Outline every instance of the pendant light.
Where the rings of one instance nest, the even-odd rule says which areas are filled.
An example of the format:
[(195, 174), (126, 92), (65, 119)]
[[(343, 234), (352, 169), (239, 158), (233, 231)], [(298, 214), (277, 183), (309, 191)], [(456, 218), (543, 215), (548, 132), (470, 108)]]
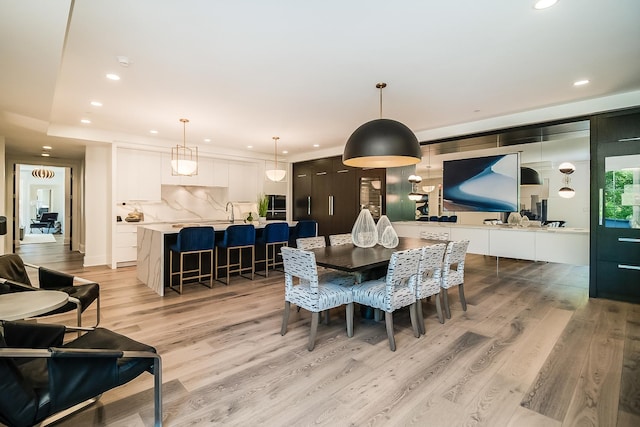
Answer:
[(348, 139), (343, 154), (343, 164), (354, 167), (366, 167), (381, 168), (405, 166), (419, 163), (421, 159), (420, 145), (415, 135), (406, 125), (394, 120), (382, 118), (382, 90), (386, 87), (386, 83), (379, 83), (375, 85), (380, 91), (380, 118), (366, 123), (357, 128)]
[(559, 189), (558, 194), (560, 197), (568, 199), (575, 197), (575, 190), (570, 186), (571, 184), (570, 176), (575, 170), (575, 166), (568, 162), (564, 162), (559, 165), (559, 171), (564, 175), (563, 180), (564, 186)]
[(278, 151), (277, 146), (277, 142), (279, 139), (278, 135), (271, 138), (274, 140), (275, 159), (274, 162), (274, 169), (266, 170), (266, 175), (268, 179), (274, 182), (278, 182), (284, 179), (286, 175), (286, 170), (278, 168), (277, 151)]
[[(427, 179), (430, 179), (430, 168), (431, 170), (430, 153), (431, 147), (430, 145), (426, 148), (428, 148), (428, 156), (427, 175)], [(426, 193), (430, 193), (431, 192), (435, 189), (435, 185), (424, 185), (426, 186), (422, 186), (422, 190)]]
[(34, 169), (31, 174), (34, 178), (45, 179), (51, 179), (55, 176), (55, 172), (53, 170), (47, 169), (43, 167), (38, 168), (40, 169)]
[(193, 176), (198, 174), (198, 147), (191, 148), (186, 146), (186, 124), (190, 120), (183, 118), (178, 120), (183, 123), (183, 146), (177, 145), (172, 148), (171, 157), (171, 161), (172, 175), (187, 176)]
[(521, 167), (520, 169), (521, 185), (542, 185), (543, 183), (542, 179), (537, 171), (531, 168), (527, 167)]

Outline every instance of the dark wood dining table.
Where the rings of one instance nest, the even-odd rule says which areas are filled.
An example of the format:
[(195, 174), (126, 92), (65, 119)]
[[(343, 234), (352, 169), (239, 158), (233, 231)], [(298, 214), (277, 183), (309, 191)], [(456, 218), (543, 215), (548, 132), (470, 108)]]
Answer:
[(370, 270), (376, 270), (380, 268), (386, 268), (393, 252), (409, 249), (413, 249), (438, 243), (443, 243), (443, 241), (414, 238), (400, 237), (398, 246), (394, 248), (386, 248), (380, 245), (368, 248), (363, 248), (350, 244), (333, 246), (329, 246), (312, 250), (315, 254), (317, 265), (324, 267), (347, 272), (364, 272)]

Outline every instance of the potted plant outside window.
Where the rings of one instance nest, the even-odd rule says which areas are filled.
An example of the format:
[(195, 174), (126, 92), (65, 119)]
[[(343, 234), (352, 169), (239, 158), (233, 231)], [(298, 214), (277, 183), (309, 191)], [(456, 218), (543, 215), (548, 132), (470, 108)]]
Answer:
[(258, 196), (258, 209), (259, 223), (263, 223), (262, 224), (266, 223), (266, 218), (268, 206), (268, 202), (269, 202), (268, 196), (262, 194)]

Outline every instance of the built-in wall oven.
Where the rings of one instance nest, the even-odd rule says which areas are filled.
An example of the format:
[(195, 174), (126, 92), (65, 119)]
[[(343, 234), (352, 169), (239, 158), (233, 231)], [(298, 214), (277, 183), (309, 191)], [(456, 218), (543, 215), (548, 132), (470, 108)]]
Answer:
[(266, 220), (286, 220), (286, 195), (267, 195), (269, 200), (267, 213)]

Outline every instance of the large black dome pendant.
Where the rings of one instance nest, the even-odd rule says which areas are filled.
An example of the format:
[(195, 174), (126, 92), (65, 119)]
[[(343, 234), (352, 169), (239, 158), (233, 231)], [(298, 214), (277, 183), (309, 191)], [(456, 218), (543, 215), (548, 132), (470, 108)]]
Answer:
[[(405, 166), (420, 163), (422, 154), (419, 143), (415, 135), (406, 125), (394, 120), (380, 118), (366, 123), (357, 128), (348, 139), (343, 154), (343, 164), (354, 167), (366, 167), (381, 168)], [(375, 86), (380, 90), (380, 110), (382, 110), (382, 89), (386, 87), (386, 83), (379, 83)]]

